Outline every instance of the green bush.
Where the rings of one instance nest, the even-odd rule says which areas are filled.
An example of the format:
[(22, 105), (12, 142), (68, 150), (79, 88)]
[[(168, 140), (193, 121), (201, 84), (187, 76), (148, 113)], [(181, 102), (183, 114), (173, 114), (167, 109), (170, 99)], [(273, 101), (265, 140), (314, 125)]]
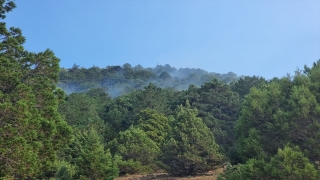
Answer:
[(309, 160), (302, 153), (297, 146), (293, 147), (286, 146), (282, 149), (279, 149), (277, 154), (271, 158), (270, 162), (266, 162), (262, 159), (258, 160), (254, 159), (249, 159), (245, 164), (241, 164), (233, 166), (228, 166), (225, 172), (219, 176), (218, 180), (235, 180), (242, 179), (240, 180), (263, 179), (280, 179), (287, 180), (285, 179), (300, 180), (315, 180), (320, 179), (319, 172)]
[(126, 161), (122, 161), (118, 163), (118, 167), (120, 172), (120, 174), (132, 174), (143, 173), (147, 173), (152, 172), (152, 170), (151, 168), (147, 166), (143, 166), (140, 161), (135, 161), (132, 159), (130, 159)]

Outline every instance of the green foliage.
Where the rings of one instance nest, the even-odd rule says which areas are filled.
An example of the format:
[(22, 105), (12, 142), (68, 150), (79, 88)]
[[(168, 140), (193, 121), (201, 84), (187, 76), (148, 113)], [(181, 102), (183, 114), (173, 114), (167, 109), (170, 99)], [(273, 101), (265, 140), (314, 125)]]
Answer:
[(1, 19), (5, 19), (6, 17), (5, 13), (12, 11), (15, 7), (16, 9), (16, 5), (13, 1), (9, 0), (1, 0), (0, 3), (1, 4), (0, 9), (0, 17)]
[(233, 129), (237, 118), (240, 105), (239, 101), (239, 97), (237, 93), (232, 92), (229, 86), (215, 79), (202, 85), (200, 89), (198, 89), (199, 99), (198, 101), (192, 102), (192, 105), (199, 109), (199, 116), (203, 118), (204, 123), (211, 129), (214, 134), (216, 141), (222, 148), (224, 152), (228, 152), (230, 147), (234, 147), (234, 138), (235, 140)]
[(172, 79), (171, 75), (167, 72), (162, 72), (159, 76), (160, 79), (165, 80), (171, 80)]
[[(73, 177), (77, 179), (81, 177), (83, 178), (96, 179), (107, 179), (105, 180), (113, 179), (118, 176), (118, 171), (117, 162), (116, 158), (113, 158), (109, 150), (105, 150), (104, 146), (102, 142), (101, 138), (98, 133), (93, 127), (89, 130), (80, 130), (76, 131), (73, 141), (64, 150), (60, 155), (64, 160), (74, 166), (76, 171)], [(61, 169), (57, 172), (60, 172), (61, 176), (66, 174), (66, 171), (71, 168), (67, 168)]]
[[(305, 74), (297, 70), (294, 77), (289, 76), (279, 79), (273, 79), (270, 83), (263, 86), (259, 89), (255, 88), (251, 88), (250, 92), (245, 98), (241, 111), (240, 116), (235, 128), (237, 136), (237, 150), (244, 164), (238, 167), (244, 169), (254, 161), (264, 161), (268, 162), (259, 172), (263, 174), (270, 172), (269, 179), (319, 179), (319, 171), (314, 167), (320, 157), (319, 144), (320, 116), (319, 95), (319, 78), (315, 78), (314, 75), (318, 77), (320, 70), (319, 63), (315, 63), (312, 68), (305, 67)], [(233, 171), (225, 174), (238, 176), (237, 171)], [(251, 168), (250, 171), (241, 172), (242, 177), (247, 172), (253, 173)], [(290, 146), (283, 146), (288, 143), (294, 145), (293, 148)], [(264, 175), (260, 179), (268, 177)], [(246, 176), (250, 179), (253, 176)], [(254, 172), (253, 174), (260, 174)]]
[(151, 83), (155, 84), (158, 87), (164, 88), (169, 87), (177, 89), (185, 89), (192, 84), (199, 86), (205, 82), (216, 78), (226, 83), (230, 83), (238, 78), (237, 75), (231, 72), (227, 74), (210, 73), (200, 69), (181, 68), (179, 69), (174, 68), (167, 64), (165, 66), (159, 65), (153, 68), (144, 68), (140, 65), (133, 67), (128, 63), (121, 66), (109, 66), (105, 68), (101, 68), (94, 66), (88, 69), (79, 67), (79, 65), (74, 64), (73, 67), (68, 69), (62, 68), (59, 75), (60, 79), (59, 86), (67, 92), (79, 92), (86, 91), (91, 88), (102, 88), (108, 91), (111, 97), (116, 97), (141, 89)]
[[(114, 179), (120, 173), (125, 174), (146, 173), (158, 170), (162, 167), (170, 173), (177, 175), (192, 175), (205, 172), (222, 163), (227, 155), (233, 166), (229, 165), (219, 179), (320, 179), (319, 168), (320, 148), (320, 60), (315, 62), (311, 68), (305, 66), (304, 71), (296, 71), (294, 76), (273, 79), (268, 81), (261, 77), (244, 77), (236, 81), (237, 75), (231, 72), (227, 74), (209, 73), (200, 69), (182, 68), (178, 70), (168, 65), (158, 65), (154, 68), (144, 68), (140, 65), (133, 67), (127, 63), (121, 66), (81, 68), (76, 64), (70, 69), (59, 68), (59, 60), (50, 49), (36, 54), (25, 51), (23, 45), (25, 41), (20, 29), (12, 27), (7, 30), (5, 22), (0, 22), (0, 120), (0, 179), (48, 179), (54, 177), (61, 180), (68, 179)], [(16, 7), (15, 2), (8, 0), (0, 0), (0, 19), (4, 19), (7, 13)], [(64, 92), (56, 87), (58, 83), (68, 93), (74, 91), (83, 93), (73, 93), (64, 99)], [(105, 148), (104, 143), (108, 143), (110, 150)], [(176, 89), (187, 89), (180, 92)], [(73, 137), (71, 126), (75, 132)]]
[(249, 94), (250, 93), (250, 89), (253, 87), (259, 88), (268, 83), (267, 82), (263, 77), (251, 76), (253, 77), (247, 76), (244, 77), (240, 78), (239, 80), (231, 84), (231, 89), (239, 94), (240, 99), (244, 99), (245, 95)]
[(147, 108), (147, 109), (140, 111), (141, 112), (137, 115), (138, 121), (138, 127), (146, 133), (146, 135), (158, 145), (158, 147), (161, 147), (163, 143), (167, 136), (168, 132), (170, 132), (171, 127), (170, 127), (168, 118), (154, 110)]
[[(319, 159), (320, 155), (318, 139), (319, 135), (320, 111), (319, 101), (317, 101), (317, 91), (314, 91), (315, 84), (320, 80), (309, 77), (314, 72), (319, 71), (319, 65), (308, 70), (308, 75), (301, 74), (298, 70), (294, 77), (285, 77), (281, 79), (275, 80), (259, 89), (252, 87), (250, 94), (246, 96), (244, 103), (241, 110), (241, 115), (237, 123), (236, 128), (238, 143), (238, 151), (244, 162), (249, 158), (261, 158), (261, 154), (256, 151), (263, 151), (269, 158), (276, 153), (278, 148), (283, 148), (283, 145), (289, 142), (300, 147), (313, 162)], [(256, 135), (251, 134), (254, 130)]]
[(170, 111), (169, 97), (171, 96), (171, 90), (159, 88), (152, 84), (150, 84), (142, 90), (139, 90), (126, 95), (121, 96), (112, 100), (111, 102), (106, 105), (106, 110), (103, 120), (107, 122), (114, 133), (114, 137), (116, 137), (116, 134), (127, 129), (132, 125), (137, 123), (137, 114), (142, 110), (148, 108), (156, 111), (165, 115), (171, 112)]
[[(0, 43), (0, 111), (0, 176), (5, 177), (12, 177), (18, 179), (42, 177), (49, 171), (56, 159), (56, 152), (69, 141), (71, 133), (71, 129), (61, 117), (57, 110), (59, 104), (62, 100), (64, 94), (57, 87), (59, 68), (59, 60), (52, 51), (48, 50), (38, 53), (31, 53), (24, 50), (23, 45), (25, 41), (20, 29), (12, 27), (7, 31), (5, 22), (0, 22), (0, 34), (2, 37)], [(0, 15), (2, 19), (5, 18), (5, 12), (11, 11), (15, 6), (14, 2), (1, 0)]]
[(135, 123), (136, 115), (133, 111), (136, 108), (135, 103), (139, 101), (136, 100), (136, 92), (121, 96), (112, 100), (108, 105), (107, 103), (105, 109), (106, 109), (103, 120), (110, 126), (113, 132), (112, 139), (115, 138), (120, 131), (124, 131), (130, 127), (131, 125)]
[(118, 163), (119, 171), (120, 169), (120, 174), (131, 174), (148, 173), (153, 172), (153, 170), (148, 166), (144, 166), (140, 161), (136, 161), (132, 159), (130, 159), (128, 160), (121, 161)]
[[(107, 124), (104, 123), (101, 119), (102, 113), (103, 103), (107, 103), (109, 99), (104, 95), (95, 97), (95, 98), (89, 96), (97, 93), (93, 92), (97, 90), (90, 90), (88, 95), (85, 93), (72, 93), (66, 98), (67, 102), (59, 106), (59, 111), (65, 118), (68, 124), (76, 128), (80, 129), (84, 129), (88, 130), (93, 127), (97, 130), (99, 134), (105, 136), (109, 133)], [(96, 99), (99, 98), (101, 99)]]
[(253, 180), (251, 179), (260, 180), (267, 179), (270, 177), (268, 172), (264, 170), (265, 166), (267, 165), (265, 161), (263, 160), (262, 160), (251, 159), (247, 161), (246, 164), (230, 165), (227, 166), (225, 171), (221, 174), (219, 175), (218, 180), (240, 180), (238, 179), (245, 180)]
[(212, 133), (208, 127), (203, 123), (201, 119), (197, 117), (197, 109), (191, 109), (188, 100), (185, 107), (181, 106), (177, 107), (175, 121), (173, 126), (172, 133), (169, 137), (169, 139), (164, 143), (162, 151), (163, 151), (162, 161), (165, 166), (164, 168), (170, 173), (177, 175), (192, 175), (205, 172), (211, 169), (216, 165), (220, 164), (223, 160), (223, 156), (218, 152), (219, 146), (215, 142), (214, 137)]
[(262, 154), (259, 152), (263, 151), (268, 156), (275, 154), (278, 148), (289, 139), (287, 132), (289, 124), (287, 120), (288, 113), (287, 113), (285, 96), (280, 83), (273, 82), (263, 88), (263, 89), (252, 88), (250, 94), (246, 98), (242, 107), (239, 119), (235, 127), (238, 141), (238, 151), (244, 162), (248, 159), (253, 158), (260, 158)]
[(58, 180), (68, 180), (72, 179), (72, 178), (75, 174), (76, 173), (75, 166), (74, 166), (69, 163), (65, 161), (57, 161), (55, 166), (57, 167), (56, 174), (55, 173), (55, 178)]
[(214, 79), (209, 82), (204, 83), (200, 88), (193, 85), (189, 86), (189, 89), (179, 94), (177, 99), (174, 103), (182, 104), (187, 99), (189, 100), (192, 107), (196, 107), (199, 111), (198, 116), (202, 118), (204, 123), (208, 126), (213, 133), (215, 137), (215, 141), (219, 144), (222, 151), (226, 154), (229, 152), (229, 148), (231, 148), (235, 146), (234, 126), (238, 116), (238, 112), (240, 107), (240, 102), (238, 94), (232, 91), (229, 85), (219, 81), (216, 79)]
[(320, 179), (319, 172), (315, 169), (314, 165), (309, 162), (308, 158), (306, 158), (297, 146), (290, 148), (289, 146), (285, 146), (284, 149), (279, 149), (277, 154), (273, 157), (271, 158), (271, 162), (267, 168), (274, 179), (288, 179), (307, 180)]
[(156, 162), (158, 156), (160, 152), (160, 149), (155, 142), (150, 139), (145, 132), (137, 127), (132, 126), (124, 132), (120, 132), (118, 137), (109, 143), (109, 147), (111, 147), (112, 153), (120, 155), (127, 164), (122, 164), (123, 169), (120, 169), (120, 172), (125, 174), (130, 173), (126, 171), (136, 171), (129, 168), (133, 163), (138, 163), (140, 162), (142, 166), (148, 166), (152, 169), (157, 169)]
[(277, 154), (271, 158), (270, 162), (266, 162), (262, 159), (250, 159), (244, 164), (239, 164), (233, 166), (229, 165), (224, 173), (219, 176), (218, 180), (234, 180), (241, 179), (245, 180), (258, 179), (283, 179), (306, 180), (312, 180), (319, 179), (320, 175), (318, 170), (310, 162), (302, 153), (297, 146), (293, 147), (286, 146), (282, 149), (279, 149)]
[(107, 103), (111, 101), (111, 97), (107, 94), (103, 88), (94, 88), (84, 93), (89, 97), (92, 98), (96, 104), (97, 110), (98, 113), (101, 118), (103, 114), (105, 109), (104, 108), (104, 107)]
[(254, 128), (253, 128), (249, 130), (249, 133), (248, 138), (247, 138), (242, 141), (241, 142), (243, 147), (242, 152), (242, 156), (244, 157), (261, 158), (265, 158), (265, 154), (264, 154), (262, 146), (260, 143), (261, 143), (261, 139), (260, 132)]
[(136, 96), (137, 100), (139, 103), (136, 102), (137, 108), (137, 114), (140, 110), (148, 108), (151, 109), (152, 109), (165, 114), (169, 111), (169, 105), (168, 107), (169, 102), (167, 98), (166, 97), (166, 92), (164, 89), (157, 87), (153, 84), (149, 84), (148, 86), (144, 87), (144, 90), (138, 92)]
[(69, 171), (68, 170), (66, 166), (62, 166), (58, 171), (56, 175), (57, 179), (60, 180), (67, 180), (72, 179), (72, 176), (71, 176)]

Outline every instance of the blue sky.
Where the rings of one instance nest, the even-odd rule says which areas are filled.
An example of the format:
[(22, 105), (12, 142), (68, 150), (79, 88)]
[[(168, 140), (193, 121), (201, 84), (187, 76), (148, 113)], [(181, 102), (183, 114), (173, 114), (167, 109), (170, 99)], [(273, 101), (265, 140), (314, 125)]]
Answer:
[(154, 67), (158, 64), (168, 64), (178, 68), (182, 67), (199, 68), (212, 72), (223, 73), (233, 72), (239, 75), (258, 75), (268, 78), (285, 76), (287, 72), (292, 74), (297, 68), (302, 69), (305, 64), (309, 66), (320, 58), (320, 0), (237, 0), (210, 0), (148, 0), (96, 0), (92, 1), (82, 0), (28, 0), (15, 0), (18, 7), (8, 14), (5, 20), (9, 26), (20, 27), (27, 40), (24, 47), (29, 51), (39, 52), (49, 48), (62, 60), (59, 66), (69, 68), (75, 63), (83, 67), (118, 65), (129, 63), (133, 66), (140, 64), (145, 67)]

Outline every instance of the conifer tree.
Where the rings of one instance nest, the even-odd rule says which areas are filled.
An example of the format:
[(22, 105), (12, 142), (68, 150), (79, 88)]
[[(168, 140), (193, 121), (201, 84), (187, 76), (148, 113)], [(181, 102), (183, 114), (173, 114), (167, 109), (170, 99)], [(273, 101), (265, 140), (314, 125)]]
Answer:
[(118, 137), (109, 143), (112, 153), (116, 154), (121, 156), (123, 161), (128, 161), (120, 163), (120, 172), (123, 173), (135, 172), (136, 173), (140, 171), (138, 169), (137, 171), (124, 166), (130, 165), (131, 166), (129, 162), (133, 163), (142, 167), (137, 168), (143, 171), (150, 171), (156, 168), (156, 160), (160, 152), (160, 149), (155, 142), (150, 139), (143, 130), (139, 129), (138, 127), (130, 126), (130, 128), (123, 132), (120, 132)]
[(150, 139), (154, 141), (158, 146), (159, 147), (161, 147), (168, 134), (170, 131), (171, 127), (170, 127), (168, 118), (162, 114), (156, 111), (148, 108), (144, 110), (141, 110), (139, 114), (137, 115), (138, 117), (138, 127), (144, 131)]
[(164, 144), (162, 149), (163, 153), (162, 162), (164, 163), (166, 170), (170, 173), (177, 175), (192, 175), (205, 172), (211, 169), (215, 166), (223, 162), (223, 156), (219, 152), (219, 146), (215, 142), (214, 136), (208, 127), (202, 122), (201, 118), (196, 117), (198, 113), (196, 109), (190, 109), (190, 105), (187, 100), (185, 108), (181, 105), (177, 108), (175, 120), (174, 124), (172, 128), (172, 132), (168, 140)]
[(108, 148), (106, 151), (99, 135), (95, 129), (92, 128), (88, 131), (80, 131), (77, 133), (75, 141), (78, 141), (78, 144), (82, 144), (80, 149), (75, 149), (77, 155), (74, 159), (74, 162), (77, 168), (77, 172), (74, 178), (79, 178), (83, 177), (95, 180), (96, 179), (111, 180), (118, 176), (118, 168), (116, 162), (113, 158)]
[[(41, 177), (52, 165), (56, 158), (56, 153), (70, 138), (71, 129), (61, 117), (57, 110), (59, 104), (63, 99), (63, 92), (57, 88), (59, 68), (59, 60), (52, 51), (48, 50), (38, 53), (31, 53), (24, 50), (23, 45), (25, 41), (20, 29), (12, 27), (8, 30), (5, 22), (0, 22), (0, 36), (2, 37), (0, 41), (0, 177), (11, 177), (20, 179), (37, 177)], [(5, 13), (10, 11), (15, 7), (15, 3), (11, 1), (0, 0), (0, 18), (5, 19)]]

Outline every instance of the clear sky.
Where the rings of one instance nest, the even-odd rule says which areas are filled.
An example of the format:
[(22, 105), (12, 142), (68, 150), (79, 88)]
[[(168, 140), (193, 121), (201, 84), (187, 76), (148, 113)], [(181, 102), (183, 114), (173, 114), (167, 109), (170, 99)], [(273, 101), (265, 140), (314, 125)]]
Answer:
[(19, 27), (27, 39), (25, 47), (28, 51), (39, 52), (49, 48), (61, 59), (61, 67), (70, 68), (75, 63), (83, 67), (118, 65), (129, 63), (133, 66), (140, 64), (145, 67), (154, 67), (158, 64), (168, 64), (178, 68), (182, 67), (199, 68), (212, 72), (223, 73), (233, 72), (239, 75), (258, 75), (268, 78), (285, 76), (287, 72), (291, 74), (298, 68), (302, 69), (305, 64), (309, 66), (320, 58), (320, 0), (191, 0), (49, 0), (15, 0), (18, 7), (8, 14), (5, 20), (9, 26)]

